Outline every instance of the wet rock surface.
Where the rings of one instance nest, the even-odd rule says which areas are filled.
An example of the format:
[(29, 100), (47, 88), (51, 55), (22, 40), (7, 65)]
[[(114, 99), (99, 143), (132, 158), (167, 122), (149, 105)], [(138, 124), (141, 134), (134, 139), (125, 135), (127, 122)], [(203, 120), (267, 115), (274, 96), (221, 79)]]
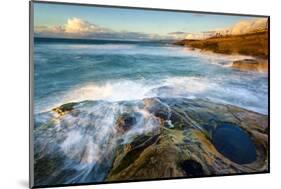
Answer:
[(137, 123), (137, 118), (139, 115), (135, 113), (131, 114), (127, 113), (125, 113), (118, 117), (118, 118), (116, 123), (118, 132), (119, 132), (123, 133), (127, 131)]
[(61, 116), (68, 112), (72, 111), (74, 108), (74, 106), (78, 103), (71, 103), (73, 102), (65, 104), (64, 104), (59, 107), (53, 109), (53, 111), (57, 113)]
[[(145, 99), (144, 104), (148, 111), (161, 120), (159, 130), (155, 133), (150, 133), (152, 136), (157, 134), (158, 138), (155, 142), (151, 143), (139, 152), (137, 156), (132, 156), (131, 153), (138, 149), (131, 143), (119, 146), (112, 168), (107, 177), (107, 180), (130, 180), (175, 177), (191, 177), (240, 173), (262, 172), (268, 170), (267, 162), (268, 160), (268, 120), (267, 116), (256, 113), (232, 106), (214, 103), (206, 100), (200, 100), (157, 98), (152, 99)], [(124, 167), (120, 168), (128, 156), (131, 162)], [(166, 126), (168, 121), (173, 127)], [(139, 138), (135, 138), (134, 143), (138, 142)], [(145, 140), (150, 140), (147, 135)]]
[(203, 99), (169, 98), (149, 98), (143, 100), (118, 102), (113, 103), (102, 101), (86, 101), (59, 107), (36, 117), (34, 134), (35, 140), (35, 172), (37, 185), (56, 183), (74, 183), (147, 179), (179, 177), (193, 177), (213, 175), (222, 175), (239, 173), (268, 172), (268, 116), (239, 108), (235, 106), (216, 103)]

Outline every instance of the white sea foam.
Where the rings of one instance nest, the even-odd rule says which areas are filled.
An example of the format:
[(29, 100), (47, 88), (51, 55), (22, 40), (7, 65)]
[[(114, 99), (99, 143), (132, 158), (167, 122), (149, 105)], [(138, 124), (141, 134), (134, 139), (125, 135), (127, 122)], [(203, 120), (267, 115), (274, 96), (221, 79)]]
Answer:
[(154, 86), (149, 86), (144, 84), (140, 82), (126, 81), (121, 81), (117, 82), (107, 83), (103, 85), (99, 85), (88, 83), (80, 87), (77, 87), (67, 92), (64, 96), (64, 101), (73, 101), (94, 100), (103, 100), (114, 101), (131, 100), (142, 99), (146, 97), (146, 93)]
[(165, 80), (166, 83), (171, 86), (175, 86), (176, 88), (180, 88), (187, 91), (187, 92), (196, 93), (201, 93), (213, 87), (218, 87), (218, 85), (214, 83), (211, 83), (210, 80), (206, 79), (207, 78), (197, 77), (192, 76), (190, 77), (177, 77), (169, 78)]
[[(267, 101), (266, 95), (258, 94), (254, 91), (240, 86), (236, 86), (228, 83), (224, 77), (217, 77), (211, 78), (190, 76), (192, 77), (171, 77), (157, 81), (145, 81), (141, 80), (137, 81), (128, 81), (124, 80), (109, 82), (102, 84), (87, 83), (81, 86), (78, 86), (67, 91), (59, 97), (48, 99), (44, 105), (40, 104), (41, 109), (38, 111), (47, 111), (53, 108), (69, 102), (78, 102), (86, 100), (103, 100), (111, 102), (122, 101), (139, 100), (152, 97), (172, 97), (195, 98), (208, 98), (216, 101), (240, 106), (258, 112), (267, 114), (267, 110), (266, 107), (259, 107), (260, 101)], [(237, 82), (240, 78), (233, 77), (232, 80)]]
[[(63, 154), (67, 157), (68, 161), (65, 161), (57, 171), (61, 171), (69, 168), (79, 170), (79, 172), (75, 176), (71, 175), (69, 179), (73, 180), (77, 179), (81, 181), (87, 181), (87, 176), (94, 176), (92, 171), (94, 167), (110, 165), (113, 159), (113, 155), (118, 143), (124, 144), (129, 143), (137, 136), (150, 132), (152, 132), (160, 127), (160, 121), (155, 116), (144, 109), (143, 102), (134, 101), (129, 104), (118, 103), (114, 102), (98, 101), (100, 102), (87, 102), (81, 103), (74, 108), (79, 112), (79, 116), (68, 114), (57, 119), (55, 115), (48, 120), (42, 119), (41, 122), (41, 126), (47, 124), (54, 119), (58, 121), (52, 122), (52, 126), (42, 132), (39, 128), (35, 134), (41, 137), (36, 137), (38, 146), (45, 145), (46, 141), (51, 143), (44, 151), (42, 155), (48, 155), (48, 153), (55, 153), (53, 146), (58, 145)], [(119, 117), (125, 113), (128, 113), (135, 116), (136, 121), (127, 132), (123, 133), (118, 132), (116, 123)], [(98, 171), (96, 173), (98, 178), (104, 178)], [(44, 116), (42, 113), (39, 117)], [(108, 168), (104, 167), (105, 171)]]
[(157, 89), (164, 86), (171, 87), (171, 90), (164, 90), (163, 93), (168, 93), (161, 96), (165, 96), (174, 97), (171, 95), (175, 95), (179, 92), (188, 92), (193, 94), (197, 93), (201, 93), (211, 88), (218, 87), (218, 85), (205, 78), (195, 77), (171, 77), (162, 80), (153, 82), (151, 81), (147, 82), (143, 81), (128, 81), (122, 80), (104, 84), (100, 85), (92, 83), (88, 83), (78, 87), (72, 89), (67, 92), (62, 99), (65, 102), (77, 102), (87, 100), (101, 100), (112, 101), (139, 100), (150, 97), (155, 97), (159, 95)]
[(235, 54), (224, 54), (216, 53), (209, 51), (205, 51), (198, 49), (193, 49), (189, 47), (185, 47), (180, 50), (192, 57), (198, 57), (206, 60), (208, 64), (209, 63), (216, 64), (226, 67), (230, 67), (234, 61), (245, 59), (253, 59), (253, 57), (251, 56)]

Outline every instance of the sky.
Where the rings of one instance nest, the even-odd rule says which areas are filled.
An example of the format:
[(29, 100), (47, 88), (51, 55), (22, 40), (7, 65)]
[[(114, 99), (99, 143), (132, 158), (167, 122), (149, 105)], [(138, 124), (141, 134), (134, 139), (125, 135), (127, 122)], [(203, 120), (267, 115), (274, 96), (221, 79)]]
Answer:
[(35, 36), (44, 37), (62, 37), (85, 38), (104, 38), (137, 39), (152, 39), (175, 38), (195, 38), (201, 36), (202, 32), (219, 30), (230, 27), (242, 21), (251, 21), (258, 18), (242, 16), (219, 15), (196, 13), (178, 12), (149, 10), (131, 9), (119, 8), (70, 5), (60, 4), (34, 3), (34, 16)]

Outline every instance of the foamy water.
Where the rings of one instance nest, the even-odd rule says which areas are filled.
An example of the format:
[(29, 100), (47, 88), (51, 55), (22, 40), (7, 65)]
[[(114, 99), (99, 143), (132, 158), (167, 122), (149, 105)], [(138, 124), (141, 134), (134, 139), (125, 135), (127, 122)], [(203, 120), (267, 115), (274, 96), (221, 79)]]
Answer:
[[(149, 133), (158, 129), (160, 125), (159, 119), (145, 109), (143, 103), (136, 101), (128, 104), (100, 101), (91, 102), (87, 101), (79, 104), (75, 106), (75, 110), (79, 112), (79, 116), (69, 114), (58, 119), (56, 113), (52, 112), (46, 112), (35, 117), (36, 128), (34, 132), (35, 140), (35, 154), (40, 154), (40, 157), (50, 157), (54, 156), (64, 163), (56, 167), (56, 171), (48, 179), (40, 181), (42, 183), (54, 183), (60, 178), (60, 174), (67, 170), (71, 170), (76, 173), (68, 172), (64, 173), (64, 179), (59, 182), (65, 183), (78, 183), (98, 181), (103, 181), (112, 163), (117, 146), (121, 144), (125, 144), (129, 143), (137, 136)], [(132, 113), (136, 114), (136, 123), (125, 133), (118, 133), (116, 125), (116, 121), (118, 117), (125, 113)], [(51, 125), (47, 128), (44, 128), (44, 125)]]

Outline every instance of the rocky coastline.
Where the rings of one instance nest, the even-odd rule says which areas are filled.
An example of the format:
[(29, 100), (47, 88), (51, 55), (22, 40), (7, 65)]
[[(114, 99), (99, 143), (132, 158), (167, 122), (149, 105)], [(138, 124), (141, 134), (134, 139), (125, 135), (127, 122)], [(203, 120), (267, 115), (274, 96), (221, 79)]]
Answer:
[[(160, 178), (183, 177), (191, 177), (240, 173), (263, 172), (268, 171), (268, 150), (267, 146), (268, 142), (268, 133), (267, 116), (262, 115), (242, 109), (234, 106), (218, 104), (203, 100), (173, 99), (145, 99), (144, 102), (151, 113), (161, 120), (161, 125), (157, 130), (152, 133), (148, 133), (137, 137), (130, 143), (119, 146), (111, 169), (107, 177), (107, 181), (122, 180), (153, 179)], [(219, 136), (218, 132), (223, 126), (227, 128)], [(166, 108), (163, 103), (170, 107), (170, 113)]]
[(268, 29), (262, 31), (244, 34), (238, 35), (234, 35), (216, 36), (205, 39), (198, 40), (192, 39), (185, 39), (174, 43), (175, 45), (186, 46), (195, 49), (199, 49), (203, 51), (210, 51), (216, 53), (225, 54), (229, 55), (234, 54), (246, 55), (252, 57), (251, 59), (243, 59), (233, 62), (232, 68), (237, 69), (244, 71), (268, 72), (268, 55), (269, 57), (268, 50)]
[[(152, 179), (180, 177), (193, 177), (213, 175), (224, 175), (246, 173), (268, 172), (268, 116), (230, 105), (215, 103), (205, 99), (167, 98), (149, 98), (137, 101), (124, 101), (113, 104), (122, 107), (114, 116), (111, 126), (94, 124), (98, 118), (107, 119), (101, 116), (99, 112), (95, 112), (95, 106), (102, 104), (110, 109), (112, 103), (100, 101), (87, 101), (75, 103), (68, 103), (43, 114), (41, 119), (35, 123), (34, 135), (38, 145), (35, 151), (35, 166), (36, 184), (41, 185), (50, 183), (85, 182), (91, 178), (91, 182)], [(89, 136), (92, 136), (88, 143), (78, 142), (79, 148), (82, 153), (76, 153), (66, 154), (61, 148), (67, 139), (68, 130), (73, 133), (73, 129), (82, 131), (87, 133), (82, 141)], [(89, 142), (94, 144), (98, 142), (99, 147), (105, 146), (104, 151), (100, 149), (99, 160), (92, 159), (89, 149)], [(102, 143), (93, 140), (99, 135), (98, 127), (102, 129), (113, 129), (109, 137)], [(74, 167), (85, 166), (86, 161), (90, 166), (89, 171), (81, 172), (77, 171)], [(58, 140), (54, 142), (54, 132), (58, 136)], [(79, 150), (69, 145), (67, 149)], [(74, 142), (78, 138), (71, 135)], [(95, 175), (104, 175), (96, 179)], [(107, 123), (102, 120), (97, 123)], [(154, 127), (148, 127), (151, 123)], [(67, 165), (72, 164), (71, 169)], [(70, 125), (69, 120), (73, 121)]]

